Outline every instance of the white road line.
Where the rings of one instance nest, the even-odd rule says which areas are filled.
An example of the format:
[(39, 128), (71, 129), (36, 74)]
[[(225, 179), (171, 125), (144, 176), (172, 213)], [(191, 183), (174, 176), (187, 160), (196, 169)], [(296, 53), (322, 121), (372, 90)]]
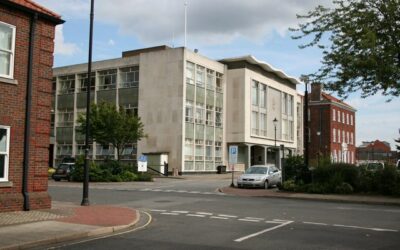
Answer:
[(198, 191), (190, 191), (187, 193), (197, 194), (201, 192)]
[(200, 217), (204, 218), (205, 216), (206, 215), (192, 214), (186, 214), (186, 216), (195, 217)]
[(235, 240), (233, 241), (237, 242), (241, 242), (248, 239), (262, 234), (279, 228), (282, 227), (283, 227), (293, 222), (294, 221), (286, 221), (288, 222), (269, 228), (268, 228), (259, 232), (242, 237)]
[(208, 194), (213, 194), (215, 193), (207, 192), (203, 192), (200, 194), (210, 195)]
[(282, 224), (282, 222), (276, 221), (265, 221), (265, 223), (279, 224)]
[(218, 215), (218, 216), (223, 217), (233, 218), (237, 218), (238, 216), (233, 215), (219, 214)]
[(172, 213), (176, 213), (185, 214), (189, 213), (189, 211), (171, 211)]
[(213, 215), (213, 213), (203, 212), (196, 212), (196, 214), (207, 215), (211, 215), (209, 216)]
[(140, 189), (140, 191), (150, 191), (152, 189), (148, 188), (143, 188), (145, 189)]
[(240, 221), (253, 222), (259, 222), (262, 220), (248, 219), (237, 219)]
[(159, 214), (168, 215), (180, 215), (178, 213), (164, 212)]
[(165, 212), (168, 210), (160, 210), (156, 209), (152, 209), (149, 211), (158, 212)]
[(312, 222), (308, 222), (304, 221), (303, 223), (305, 224), (318, 225), (326, 226), (329, 224), (324, 223)]
[(333, 224), (333, 226), (338, 227), (352, 228), (357, 229), (362, 229), (376, 231), (381, 231), (394, 232), (398, 232), (398, 230), (389, 229), (373, 228), (363, 227), (357, 226), (345, 225), (337, 224)]
[(210, 216), (211, 219), (220, 219), (225, 220), (230, 218), (224, 217), (214, 216)]
[(158, 189), (153, 189), (152, 191), (159, 192), (164, 190)]
[(250, 217), (245, 217), (245, 219), (254, 220), (264, 220), (264, 218)]
[(189, 191), (183, 190), (178, 190), (175, 192), (182, 193), (187, 193)]

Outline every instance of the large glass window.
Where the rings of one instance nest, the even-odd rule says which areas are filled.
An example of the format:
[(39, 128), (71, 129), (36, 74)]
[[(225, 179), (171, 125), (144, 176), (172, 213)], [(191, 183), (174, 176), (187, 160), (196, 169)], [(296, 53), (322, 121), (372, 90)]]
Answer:
[(332, 112), (332, 120), (335, 121), (336, 119), (336, 114), (335, 116), (336, 112), (335, 114), (335, 109), (333, 109)]
[(133, 67), (124, 68), (120, 69), (120, 86), (121, 88), (138, 87), (139, 81), (139, 67), (137, 66)]
[(185, 114), (185, 118), (186, 122), (193, 122), (193, 118), (194, 112), (193, 102), (188, 100), (186, 100)]
[(75, 89), (75, 75), (69, 75), (67, 76), (61, 76), (59, 79), (59, 85), (60, 87), (58, 93), (61, 94), (67, 94), (74, 93)]
[[(89, 75), (86, 73), (84, 74), (79, 74), (78, 77), (78, 82), (80, 86), (79, 91), (82, 92), (86, 92), (89, 80), (87, 76)], [(95, 90), (95, 74), (94, 71), (91, 75), (91, 83), (90, 81), (91, 91), (94, 90)]]
[(198, 103), (196, 105), (196, 123), (198, 123), (202, 124), (204, 121), (204, 104)]
[(194, 69), (195, 67), (194, 63), (188, 62), (186, 64), (186, 83), (190, 84), (194, 84), (195, 69)]
[(195, 160), (197, 160), (202, 161), (204, 156), (204, 145), (203, 140), (197, 139), (195, 141), (196, 146), (195, 144)]
[(259, 103), (261, 108), (265, 108), (266, 106), (266, 85), (262, 84), (260, 84), (260, 103)]
[(267, 130), (266, 123), (267, 125), (266, 120), (266, 114), (262, 113), (260, 115), (260, 135), (262, 136), (266, 136)]
[(218, 162), (222, 161), (222, 142), (218, 141), (216, 141), (215, 144), (215, 161)]
[(8, 181), (9, 158), (9, 154), (10, 136), (10, 127), (6, 126), (1, 126), (0, 124), (0, 182), (4, 181)]
[(13, 78), (14, 59), (15, 41), (15, 26), (10, 25), (2, 22), (0, 22), (0, 76), (2, 77)]
[(258, 112), (253, 111), (252, 113), (251, 124), (252, 130), (252, 134), (257, 135), (258, 135)]
[(251, 91), (252, 105), (254, 106), (258, 106), (258, 82), (254, 81), (252, 83), (252, 93)]
[(136, 159), (137, 151), (137, 145), (135, 144), (127, 144), (129, 145), (125, 145), (125, 146), (122, 150), (121, 155), (121, 159), (127, 159), (125, 160), (132, 159)]
[(111, 145), (100, 145), (98, 144), (96, 148), (96, 158), (103, 159), (103, 158), (107, 158), (111, 159), (114, 158), (114, 147)]
[(222, 127), (222, 108), (218, 107), (215, 107), (215, 126), (218, 127)]
[(65, 110), (61, 110), (57, 112), (58, 117), (57, 124), (59, 126), (71, 126), (73, 125), (73, 121), (74, 113), (72, 109), (67, 109)]
[(215, 76), (214, 75), (214, 71), (213, 71), (209, 69), (207, 69), (207, 79), (206, 86), (207, 84), (207, 89), (214, 90), (214, 80)]
[(116, 87), (117, 70), (116, 69), (112, 69), (110, 70), (100, 71), (98, 74), (99, 83), (98, 84), (98, 89), (101, 90), (115, 89)]
[(213, 126), (214, 124), (213, 120), (214, 116), (213, 106), (210, 105), (206, 105), (206, 124), (210, 126)]
[(207, 140), (206, 141), (206, 151), (205, 160), (208, 161), (212, 161), (213, 159), (213, 141)]
[(197, 65), (196, 68), (196, 85), (200, 87), (204, 87), (205, 83), (205, 68), (201, 66)]
[(58, 144), (57, 146), (56, 155), (60, 158), (66, 156), (72, 156), (72, 144)]
[(223, 82), (223, 74), (217, 72), (216, 75), (216, 91), (222, 93), (223, 91), (222, 80)]
[(194, 157), (193, 150), (194, 152), (193, 147), (193, 139), (187, 138), (185, 140), (185, 160), (193, 160), (193, 155)]

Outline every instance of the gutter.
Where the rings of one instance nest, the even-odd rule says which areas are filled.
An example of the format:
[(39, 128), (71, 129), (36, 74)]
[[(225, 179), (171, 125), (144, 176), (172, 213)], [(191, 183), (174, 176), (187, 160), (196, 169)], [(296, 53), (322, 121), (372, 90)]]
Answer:
[(36, 27), (36, 23), (38, 18), (38, 14), (34, 13), (31, 18), (30, 23), (30, 31), (28, 55), (28, 63), (27, 84), (26, 105), (25, 120), (24, 143), (24, 152), (23, 169), (22, 192), (24, 198), (24, 202), (23, 207), (25, 212), (30, 210), (30, 202), (28, 188), (29, 169), (30, 157), (30, 141), (31, 137), (30, 133), (31, 127), (30, 119), (31, 121), (32, 97), (32, 90), (33, 68), (34, 44), (35, 35)]

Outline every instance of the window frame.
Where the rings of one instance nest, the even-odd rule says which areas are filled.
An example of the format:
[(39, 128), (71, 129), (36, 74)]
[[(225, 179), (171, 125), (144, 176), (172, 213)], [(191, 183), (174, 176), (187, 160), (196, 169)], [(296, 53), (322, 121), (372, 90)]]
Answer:
[(0, 155), (4, 155), (5, 156), (4, 161), (4, 177), (0, 177), (0, 182), (8, 182), (9, 169), (9, 165), (10, 143), (10, 126), (0, 125), (0, 129), (5, 129), (6, 131), (6, 151), (2, 152), (0, 150)]
[(9, 52), (10, 56), (10, 64), (9, 73), (8, 75), (0, 74), (0, 77), (11, 79), (13, 79), (14, 75), (14, 70), (15, 56), (15, 52), (16, 34), (16, 26), (3, 22), (0, 21), (0, 25), (3, 25), (8, 27), (11, 28), (12, 32), (12, 39), (11, 46), (11, 50), (0, 49), (0, 52), (5, 52), (7, 55)]

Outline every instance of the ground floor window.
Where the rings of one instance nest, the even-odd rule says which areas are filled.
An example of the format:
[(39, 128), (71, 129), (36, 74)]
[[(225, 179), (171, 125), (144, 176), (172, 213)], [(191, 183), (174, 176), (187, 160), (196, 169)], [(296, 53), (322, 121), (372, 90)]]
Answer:
[(10, 127), (0, 125), (0, 181), (8, 181), (8, 176), (9, 158), (9, 154), (10, 134)]

